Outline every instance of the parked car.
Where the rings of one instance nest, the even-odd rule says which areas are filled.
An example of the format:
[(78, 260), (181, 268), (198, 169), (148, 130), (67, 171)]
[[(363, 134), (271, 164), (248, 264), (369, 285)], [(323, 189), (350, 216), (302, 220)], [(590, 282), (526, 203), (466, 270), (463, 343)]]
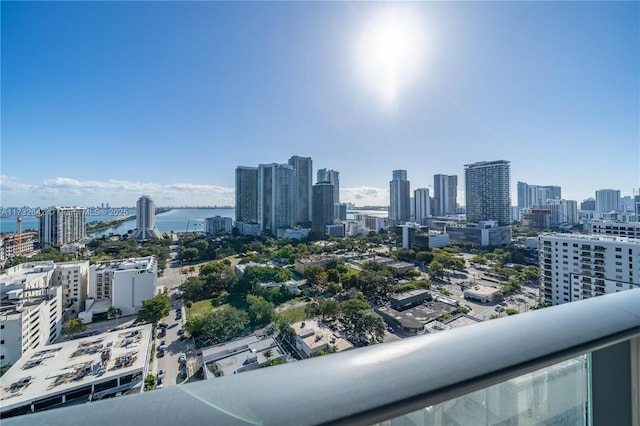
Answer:
[(179, 329), (181, 330), (178, 330), (177, 334), (179, 335), (183, 335), (185, 331), (184, 329)]
[(165, 346), (165, 342), (166, 344), (165, 340), (162, 340), (160, 346)]

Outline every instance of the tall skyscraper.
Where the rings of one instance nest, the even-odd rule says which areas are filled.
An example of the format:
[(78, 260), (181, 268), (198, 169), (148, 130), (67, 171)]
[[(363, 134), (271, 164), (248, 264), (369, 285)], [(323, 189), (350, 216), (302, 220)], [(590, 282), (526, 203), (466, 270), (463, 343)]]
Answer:
[(456, 213), (457, 203), (457, 175), (450, 175), (436, 174), (434, 177), (434, 213), (433, 211), (434, 216), (442, 216)]
[(414, 209), (415, 213), (414, 217), (416, 222), (422, 225), (424, 225), (423, 221), (431, 216), (430, 213), (430, 197), (428, 188), (419, 188), (414, 191), (414, 201), (415, 207)]
[(86, 208), (82, 207), (54, 207), (52, 206), (43, 211), (39, 217), (39, 241), (41, 245), (60, 245), (80, 240), (85, 237), (86, 217)]
[(477, 222), (488, 220), (494, 220), (500, 225), (510, 225), (510, 162), (503, 160), (496, 161), (486, 161), (465, 165), (466, 216), (468, 221)]
[(409, 221), (411, 216), (410, 197), (410, 183), (407, 179), (407, 174), (406, 170), (393, 170), (393, 179), (390, 183), (390, 197), (389, 220), (395, 222), (404, 222)]
[(620, 190), (608, 189), (602, 189), (596, 191), (596, 211), (602, 213), (607, 213), (612, 211), (619, 212)]
[(588, 198), (584, 200), (583, 201), (580, 206), (580, 210), (585, 211), (595, 211), (596, 209), (596, 202), (594, 198)]
[(334, 189), (333, 185), (327, 182), (319, 182), (313, 186), (313, 208), (312, 231), (315, 232), (319, 232), (324, 234), (326, 225), (333, 224), (335, 219), (334, 212)]
[(296, 222), (296, 206), (295, 199), (298, 187), (294, 169), (291, 165), (274, 163), (270, 164), (262, 164), (258, 166), (258, 221), (262, 231), (270, 231), (276, 235), (278, 229), (292, 227)]
[(293, 201), (294, 203), (295, 214), (294, 223), (303, 224), (310, 224), (312, 213), (312, 188), (313, 182), (312, 163), (312, 159), (308, 157), (292, 156), (287, 163), (292, 166), (295, 172), (294, 194), (295, 194)]
[(136, 228), (132, 234), (132, 238), (140, 240), (144, 240), (156, 238), (161, 238), (161, 234), (155, 226), (155, 204), (151, 197), (147, 195), (143, 195), (137, 200), (136, 223)]
[(238, 166), (236, 169), (236, 184), (235, 191), (236, 195), (235, 204), (236, 221), (251, 223), (258, 223), (258, 167), (252, 167)]
[(524, 182), (519, 181), (517, 184), (518, 207), (520, 210), (535, 207), (539, 207), (547, 203), (548, 200), (559, 200), (562, 198), (560, 186), (549, 185), (545, 186), (537, 185), (530, 185)]
[(329, 170), (324, 168), (317, 171), (317, 183), (328, 182), (334, 186), (334, 193), (333, 197), (336, 204), (340, 203), (339, 190), (340, 187), (339, 182), (339, 171)]

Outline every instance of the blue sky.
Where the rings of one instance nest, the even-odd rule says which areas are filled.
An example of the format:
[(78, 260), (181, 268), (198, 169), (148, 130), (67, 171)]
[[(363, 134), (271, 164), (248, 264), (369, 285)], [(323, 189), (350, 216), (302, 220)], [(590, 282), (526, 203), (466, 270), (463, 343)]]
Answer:
[[(640, 186), (640, 2), (454, 2), (392, 3), (356, 2), (160, 2), (1, 2), (1, 175), (1, 205), (97, 204), (132, 205), (143, 192), (155, 197), (157, 205), (232, 204), (235, 166), (286, 161), (291, 155), (312, 156), (315, 170), (325, 167), (341, 171), (342, 200), (362, 204), (387, 204), (389, 182), (393, 169), (407, 169), (412, 188), (429, 187), (436, 173), (459, 174), (459, 203), (464, 204), (463, 165), (477, 161), (510, 159), (514, 204), (516, 182), (562, 186), (564, 197), (580, 201), (602, 188), (619, 188), (625, 196)], [(374, 17), (387, 14), (399, 9), (419, 24), (424, 44), (410, 58), (422, 58), (389, 107), (358, 69), (359, 39)]]

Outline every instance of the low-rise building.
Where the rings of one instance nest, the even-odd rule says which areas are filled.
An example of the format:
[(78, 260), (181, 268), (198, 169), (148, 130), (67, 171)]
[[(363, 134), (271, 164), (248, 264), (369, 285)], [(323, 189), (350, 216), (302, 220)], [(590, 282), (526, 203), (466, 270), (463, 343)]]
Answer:
[(239, 234), (244, 235), (260, 235), (261, 231), (260, 224), (251, 222), (236, 221), (235, 225), (238, 230)]
[(119, 392), (143, 392), (144, 378), (148, 371), (152, 337), (152, 325), (145, 325), (120, 331), (102, 334), (29, 350), (2, 376), (2, 392), (0, 398), (0, 411), (2, 418), (33, 412), (66, 404), (75, 401), (93, 401), (115, 395)]
[(90, 267), (87, 297), (92, 300), (93, 310), (86, 306), (84, 312), (79, 313), (79, 318), (84, 322), (91, 322), (94, 314), (102, 312), (94, 308), (100, 305), (107, 308), (111, 306), (120, 309), (123, 316), (136, 315), (141, 308), (143, 300), (151, 299), (156, 295), (157, 277), (157, 262), (153, 256), (125, 259), (100, 262)]
[(478, 301), (482, 303), (489, 303), (502, 298), (502, 294), (499, 289), (493, 287), (477, 284), (471, 286), (464, 291), (464, 297), (465, 299)]
[(436, 301), (426, 301), (422, 303), (402, 310), (393, 309), (391, 306), (383, 306), (375, 308), (375, 312), (381, 315), (387, 324), (395, 331), (407, 334), (420, 334), (424, 333), (424, 328), (426, 324), (432, 321), (454, 312), (457, 308), (447, 303)]
[(391, 296), (389, 299), (389, 301), (391, 308), (400, 311), (402, 311), (417, 305), (421, 304), (426, 301), (432, 301), (432, 295), (430, 291), (425, 289), (414, 289), (416, 290), (411, 290)]
[(325, 233), (330, 236), (333, 237), (340, 238), (344, 238), (346, 233), (346, 228), (345, 224), (340, 223), (342, 224), (334, 224), (326, 225), (325, 228)]
[(205, 379), (212, 379), (217, 377), (226, 376), (257, 369), (262, 367), (268, 362), (272, 360), (277, 360), (282, 363), (286, 363), (286, 353), (278, 344), (274, 339), (270, 337), (261, 339), (254, 335), (249, 337), (243, 338), (230, 342), (205, 348), (202, 351), (202, 359), (204, 367)]
[(204, 221), (204, 232), (208, 234), (218, 234), (222, 232), (226, 232), (227, 234), (231, 234), (233, 226), (233, 221), (231, 217), (222, 217), (218, 215), (213, 217), (205, 218)]
[(484, 221), (476, 225), (458, 226), (448, 226), (444, 229), (452, 242), (482, 246), (505, 246), (511, 243), (511, 226), (498, 226), (492, 221)]
[(307, 320), (291, 324), (296, 334), (296, 348), (301, 352), (303, 356), (310, 357), (314, 356), (321, 350), (328, 353), (347, 350), (353, 348), (352, 344), (341, 336), (337, 330), (333, 330), (321, 322), (314, 320)]

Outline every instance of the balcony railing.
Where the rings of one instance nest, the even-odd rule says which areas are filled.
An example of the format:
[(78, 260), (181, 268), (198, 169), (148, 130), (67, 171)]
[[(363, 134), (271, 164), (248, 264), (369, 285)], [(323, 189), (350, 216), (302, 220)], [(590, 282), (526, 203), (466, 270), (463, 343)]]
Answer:
[[(26, 425), (113, 425), (144, 424), (165, 425), (200, 424), (223, 425), (247, 424), (282, 425), (333, 424), (355, 425), (380, 423), (394, 424), (395, 417), (419, 413), (421, 424), (428, 424), (436, 404), (446, 402), (512, 379), (520, 386), (533, 387), (538, 373), (558, 377), (551, 367), (567, 361), (588, 389), (583, 389), (585, 404), (578, 403), (570, 419), (557, 424), (631, 425), (640, 423), (638, 392), (640, 388), (640, 288), (552, 307), (437, 333), (235, 375), (171, 387), (151, 392), (37, 413), (3, 420), (3, 426)], [(478, 403), (474, 425), (493, 424), (504, 420), (490, 419), (491, 400), (484, 406)], [(547, 423), (535, 420), (538, 413), (530, 413), (532, 420), (520, 424)], [(543, 397), (531, 391), (531, 399)], [(447, 404), (436, 406), (446, 411)], [(588, 368), (588, 376), (579, 374)], [(511, 396), (507, 391), (498, 395)]]

